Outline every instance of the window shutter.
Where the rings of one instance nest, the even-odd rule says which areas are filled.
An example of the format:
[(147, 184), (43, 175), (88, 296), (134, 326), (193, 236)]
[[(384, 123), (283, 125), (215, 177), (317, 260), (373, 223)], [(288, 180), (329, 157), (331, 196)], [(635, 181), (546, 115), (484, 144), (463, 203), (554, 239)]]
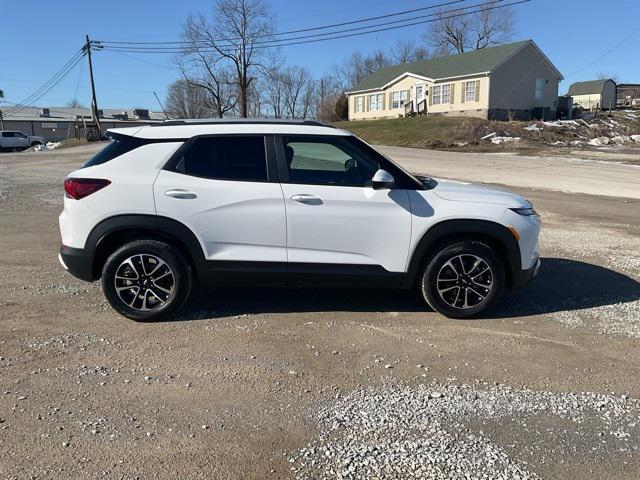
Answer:
[(475, 83), (475, 101), (478, 102), (480, 101), (480, 81), (478, 78)]
[(386, 99), (387, 95), (386, 93), (382, 93), (382, 110), (386, 110)]
[(466, 82), (462, 81), (464, 82), (461, 82), (461, 103), (465, 103), (466, 86)]
[(366, 112), (370, 111), (369, 110), (369, 95), (364, 95), (364, 106), (363, 110)]
[(431, 106), (432, 106), (432, 96), (433, 86), (428, 90), (430, 91), (425, 91), (425, 93), (428, 97), (428, 105)]
[(450, 104), (453, 104), (455, 100), (455, 83), (451, 83), (450, 86)]

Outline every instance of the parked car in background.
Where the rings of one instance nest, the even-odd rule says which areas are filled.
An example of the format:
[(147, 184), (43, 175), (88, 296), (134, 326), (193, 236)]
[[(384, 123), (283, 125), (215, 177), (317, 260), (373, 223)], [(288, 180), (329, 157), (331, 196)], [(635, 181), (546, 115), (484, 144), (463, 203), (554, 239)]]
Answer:
[(40, 136), (29, 136), (20, 131), (1, 130), (0, 133), (0, 150), (5, 150), (12, 151), (23, 150), (29, 147), (45, 143), (44, 138)]

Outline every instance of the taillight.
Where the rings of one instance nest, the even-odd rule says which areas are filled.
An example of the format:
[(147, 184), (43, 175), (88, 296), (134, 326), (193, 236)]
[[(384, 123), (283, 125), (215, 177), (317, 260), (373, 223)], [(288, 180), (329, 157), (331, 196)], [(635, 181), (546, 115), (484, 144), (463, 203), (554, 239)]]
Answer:
[(67, 197), (72, 199), (79, 200), (92, 194), (109, 185), (111, 182), (110, 180), (102, 179), (76, 178), (69, 178), (64, 181), (64, 186)]

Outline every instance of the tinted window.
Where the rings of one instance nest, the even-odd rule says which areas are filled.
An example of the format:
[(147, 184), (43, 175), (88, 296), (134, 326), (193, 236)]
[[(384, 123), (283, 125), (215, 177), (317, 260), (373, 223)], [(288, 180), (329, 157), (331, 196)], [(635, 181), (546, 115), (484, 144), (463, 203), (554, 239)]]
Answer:
[(267, 181), (267, 172), (264, 136), (236, 136), (234, 137), (203, 137), (195, 140), (178, 165), (177, 170), (190, 175), (215, 179), (245, 181)]
[(284, 137), (283, 141), (290, 182), (294, 183), (317, 184), (363, 187), (371, 184), (371, 180), (376, 171), (380, 168), (379, 163), (375, 157), (359, 147), (347, 138), (336, 137), (331, 139), (307, 137)]
[(94, 166), (103, 164), (109, 161), (141, 146), (147, 142), (143, 139), (141, 139), (123, 135), (115, 137), (100, 151), (82, 166), (87, 167)]
[(13, 138), (14, 136), (14, 132), (2, 132), (2, 136), (6, 138)]

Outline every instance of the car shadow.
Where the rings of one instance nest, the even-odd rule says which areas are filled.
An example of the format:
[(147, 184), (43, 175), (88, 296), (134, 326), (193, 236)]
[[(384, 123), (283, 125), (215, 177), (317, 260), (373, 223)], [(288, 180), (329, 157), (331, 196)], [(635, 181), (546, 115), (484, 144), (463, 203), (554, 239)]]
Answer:
[[(234, 288), (199, 289), (194, 292), (188, 304), (176, 315), (175, 320), (197, 320), (266, 313), (343, 312), (395, 312), (418, 313), (430, 310), (415, 291), (359, 289), (303, 288)], [(486, 315), (476, 319), (506, 318), (523, 317), (569, 310), (577, 310), (632, 301), (640, 299), (640, 283), (625, 275), (603, 267), (579, 261), (559, 258), (543, 258), (540, 274), (524, 288), (506, 292), (498, 306)]]

